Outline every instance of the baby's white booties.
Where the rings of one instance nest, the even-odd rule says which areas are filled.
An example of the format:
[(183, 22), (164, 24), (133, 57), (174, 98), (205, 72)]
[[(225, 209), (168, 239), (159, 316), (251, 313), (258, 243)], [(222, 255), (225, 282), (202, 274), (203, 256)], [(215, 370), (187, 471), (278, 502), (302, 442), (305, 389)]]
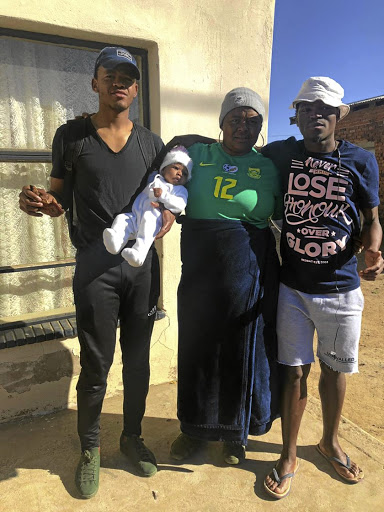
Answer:
[(103, 233), (103, 238), (104, 244), (108, 252), (112, 254), (118, 254), (124, 246), (125, 244), (124, 240), (119, 236), (117, 234), (112, 228), (106, 228)]
[(142, 266), (145, 260), (145, 256), (143, 257), (140, 253), (139, 251), (132, 247), (133, 248), (127, 248), (122, 251), (122, 256), (130, 265), (134, 267), (138, 267)]

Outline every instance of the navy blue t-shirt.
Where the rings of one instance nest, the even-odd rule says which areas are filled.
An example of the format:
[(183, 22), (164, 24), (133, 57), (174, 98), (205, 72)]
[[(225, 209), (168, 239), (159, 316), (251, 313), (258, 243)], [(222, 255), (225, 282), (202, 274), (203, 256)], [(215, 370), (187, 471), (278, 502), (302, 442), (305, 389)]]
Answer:
[(373, 208), (379, 205), (379, 176), (377, 162), (372, 154), (347, 141), (340, 141), (338, 149), (331, 153), (310, 153), (305, 150), (304, 142), (293, 137), (283, 141), (273, 142), (261, 150), (263, 154), (272, 159), (281, 172), (284, 197), (284, 214), (280, 248), (282, 260), (281, 280), (285, 285), (306, 293), (318, 294), (349, 291), (358, 288), (360, 284), (353, 247), (353, 236), (360, 233), (360, 211), (364, 208)]

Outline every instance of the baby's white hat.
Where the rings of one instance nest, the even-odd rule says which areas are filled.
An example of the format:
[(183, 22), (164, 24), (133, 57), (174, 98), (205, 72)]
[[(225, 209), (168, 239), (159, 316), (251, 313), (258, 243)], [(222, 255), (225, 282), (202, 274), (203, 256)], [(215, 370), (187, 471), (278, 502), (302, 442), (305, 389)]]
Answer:
[(187, 168), (188, 172), (188, 182), (191, 178), (191, 173), (193, 165), (193, 162), (188, 153), (188, 152), (184, 146), (176, 146), (169, 151), (166, 155), (160, 167), (160, 172), (168, 165), (175, 163), (179, 163), (183, 165)]

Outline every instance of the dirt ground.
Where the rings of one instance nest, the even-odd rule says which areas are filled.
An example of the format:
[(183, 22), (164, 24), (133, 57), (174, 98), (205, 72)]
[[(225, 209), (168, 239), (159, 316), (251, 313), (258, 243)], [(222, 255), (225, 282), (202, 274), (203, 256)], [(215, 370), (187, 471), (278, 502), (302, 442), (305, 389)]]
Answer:
[[(363, 314), (362, 330), (360, 342), (359, 363), (359, 374), (347, 375), (347, 389), (343, 412), (345, 417), (384, 443), (384, 317), (384, 273), (374, 282), (367, 282), (362, 280), (361, 285), (365, 300), (365, 306)], [(317, 387), (319, 374), (319, 365), (317, 361), (310, 372), (308, 392), (314, 396), (318, 397)]]

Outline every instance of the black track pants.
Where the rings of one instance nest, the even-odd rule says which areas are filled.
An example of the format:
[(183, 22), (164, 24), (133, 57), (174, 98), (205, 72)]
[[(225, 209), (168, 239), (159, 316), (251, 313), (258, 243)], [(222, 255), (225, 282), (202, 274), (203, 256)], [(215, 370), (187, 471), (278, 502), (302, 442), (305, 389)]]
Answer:
[(77, 386), (78, 412), (78, 429), (82, 450), (100, 445), (99, 428), (102, 405), (106, 390), (107, 375), (114, 358), (117, 322), (120, 317), (120, 340), (123, 364), (124, 406), (124, 433), (141, 435), (141, 423), (145, 410), (145, 403), (149, 385), (149, 349), (159, 291), (159, 264), (155, 249), (150, 250), (144, 265), (138, 268), (131, 267), (120, 255), (110, 255), (101, 244), (78, 251), (76, 268), (73, 287), (75, 299), (78, 333), (81, 349), (80, 359), (81, 371)]

